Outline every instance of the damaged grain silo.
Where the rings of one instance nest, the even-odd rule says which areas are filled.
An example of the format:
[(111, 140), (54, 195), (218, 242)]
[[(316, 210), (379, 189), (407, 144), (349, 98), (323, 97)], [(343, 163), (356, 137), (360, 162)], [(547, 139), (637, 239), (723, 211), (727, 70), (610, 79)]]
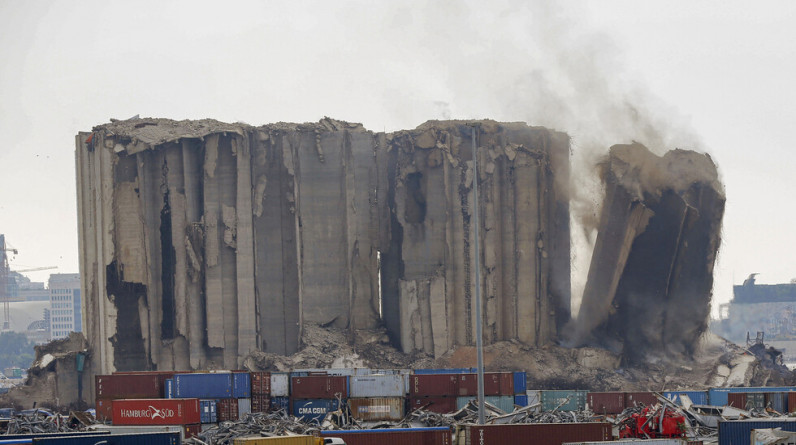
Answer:
[[(325, 119), (315, 124), (273, 124), (259, 127), (206, 120), (180, 122), (162, 119), (134, 119), (102, 125), (77, 136), (79, 235), (87, 338), (94, 351), (93, 371), (161, 369), (237, 368), (250, 352), (257, 350), (287, 355), (298, 350), (302, 324), (319, 324), (354, 330), (386, 326), (393, 342), (404, 350), (441, 354), (456, 345), (474, 344), (471, 268), (475, 254), (481, 255), (486, 342), (516, 338), (533, 346), (548, 343), (569, 318), (569, 215), (567, 194), (569, 142), (567, 135), (518, 123), (472, 122), (431, 122), (407, 133), (371, 133), (360, 125)], [(483, 242), (480, 249), (473, 248), (471, 238), (472, 137), (474, 124), (478, 150)]]
[(621, 349), (625, 356), (631, 359), (663, 354), (680, 356), (692, 354), (700, 336), (707, 328), (713, 279), (713, 269), (720, 242), (720, 232), (725, 200), (724, 190), (718, 178), (716, 166), (708, 155), (679, 149), (667, 152), (663, 157), (656, 156), (640, 143), (616, 145), (611, 148), (608, 159), (601, 167), (606, 194), (603, 204), (596, 242), (578, 319), (573, 328), (576, 343), (595, 343)]

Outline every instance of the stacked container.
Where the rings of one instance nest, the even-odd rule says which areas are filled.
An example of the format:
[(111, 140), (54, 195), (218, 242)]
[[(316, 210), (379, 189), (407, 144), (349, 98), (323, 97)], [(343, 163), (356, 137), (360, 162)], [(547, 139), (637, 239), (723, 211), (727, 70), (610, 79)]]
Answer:
[(339, 408), (339, 400), (347, 400), (349, 393), (349, 381), (347, 376), (330, 376), (295, 376), (290, 378), (290, 397), (293, 415), (308, 420), (322, 420), (328, 412)]
[(384, 375), (372, 374), (370, 375), (359, 375), (349, 377), (350, 395), (348, 402), (352, 417), (362, 420), (401, 420), (405, 414), (405, 376), (401, 374), (388, 374)]
[(199, 399), (159, 399), (116, 399), (111, 402), (112, 410), (113, 425), (148, 425), (179, 426), (183, 429), (185, 438), (192, 437), (200, 432), (201, 414)]
[(522, 372), (513, 372), (513, 383), (514, 391), (515, 405), (522, 407), (528, 406), (528, 398), (526, 393), (527, 389), (527, 378), (526, 374), (523, 370)]
[(270, 378), (271, 382), (270, 391), (271, 398), (270, 403), (270, 408), (275, 411), (278, 410), (283, 409), (290, 412), (290, 401), (289, 397), (290, 381), (290, 377), (288, 373), (280, 372), (272, 372)]
[(163, 397), (164, 389), (163, 383), (165, 379), (158, 374), (152, 373), (139, 373), (135, 374), (95, 375), (95, 387), (97, 419), (101, 421), (112, 420), (112, 399), (154, 399)]
[(202, 424), (209, 424), (218, 422), (217, 413), (217, 400), (200, 400), (200, 415)]
[(420, 408), (430, 411), (441, 413), (447, 413), (456, 411), (457, 401), (456, 397), (459, 389), (459, 374), (420, 374), (416, 373), (410, 375), (409, 396), (409, 409), (412, 410)]
[[(484, 391), (485, 401), (497, 407), (505, 412), (512, 412), (514, 409), (515, 392), (514, 387), (514, 374), (507, 372), (499, 373), (492, 372), (484, 374)], [(458, 375), (458, 395), (456, 405), (458, 410), (464, 407), (471, 401), (477, 399), (478, 389), (477, 374), (462, 373)]]
[(251, 412), (267, 412), (270, 408), (271, 384), (271, 372), (251, 372)]

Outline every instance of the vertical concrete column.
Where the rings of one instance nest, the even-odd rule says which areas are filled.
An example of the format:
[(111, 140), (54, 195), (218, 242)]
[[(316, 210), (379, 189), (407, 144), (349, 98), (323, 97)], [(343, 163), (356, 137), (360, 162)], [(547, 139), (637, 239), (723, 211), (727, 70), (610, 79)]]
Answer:
[(252, 216), (253, 205), (252, 196), (252, 174), (250, 141), (248, 136), (232, 139), (233, 151), (237, 151), (237, 246), (236, 253), (238, 328), (238, 347), (239, 367), (244, 357), (257, 348), (256, 339), (256, 326), (254, 264), (254, 240)]

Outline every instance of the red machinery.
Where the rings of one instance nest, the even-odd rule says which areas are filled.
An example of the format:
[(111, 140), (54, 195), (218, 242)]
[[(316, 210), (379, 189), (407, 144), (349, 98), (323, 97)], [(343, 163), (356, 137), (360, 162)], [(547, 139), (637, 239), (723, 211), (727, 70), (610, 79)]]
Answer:
[(631, 417), (627, 418), (620, 429), (620, 438), (664, 438), (683, 437), (685, 433), (686, 420), (685, 417), (672, 410), (665, 407), (654, 410), (649, 407), (645, 407), (640, 413), (634, 413)]

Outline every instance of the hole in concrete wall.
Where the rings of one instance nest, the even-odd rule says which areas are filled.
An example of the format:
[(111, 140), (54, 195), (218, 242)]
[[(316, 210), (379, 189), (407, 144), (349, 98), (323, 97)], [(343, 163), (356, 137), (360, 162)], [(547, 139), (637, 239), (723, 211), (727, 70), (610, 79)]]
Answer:
[(172, 339), (176, 336), (175, 327), (176, 314), (174, 290), (175, 259), (175, 251), (172, 241), (172, 223), (168, 189), (165, 190), (164, 197), (164, 204), (160, 216), (160, 232), (162, 260), (161, 265), (162, 299), (162, 310), (161, 335), (163, 339)]
[(147, 370), (151, 368), (151, 364), (146, 356), (139, 312), (139, 300), (147, 295), (146, 286), (142, 284), (124, 281), (123, 271), (115, 261), (106, 266), (106, 291), (116, 308), (118, 315), (116, 319), (116, 332), (110, 339), (114, 349), (114, 368), (119, 371)]
[(405, 183), (406, 190), (405, 199), (405, 219), (407, 223), (415, 224), (419, 224), (423, 223), (426, 215), (426, 207), (425, 188), (423, 185), (423, 174), (418, 172), (408, 174)]

